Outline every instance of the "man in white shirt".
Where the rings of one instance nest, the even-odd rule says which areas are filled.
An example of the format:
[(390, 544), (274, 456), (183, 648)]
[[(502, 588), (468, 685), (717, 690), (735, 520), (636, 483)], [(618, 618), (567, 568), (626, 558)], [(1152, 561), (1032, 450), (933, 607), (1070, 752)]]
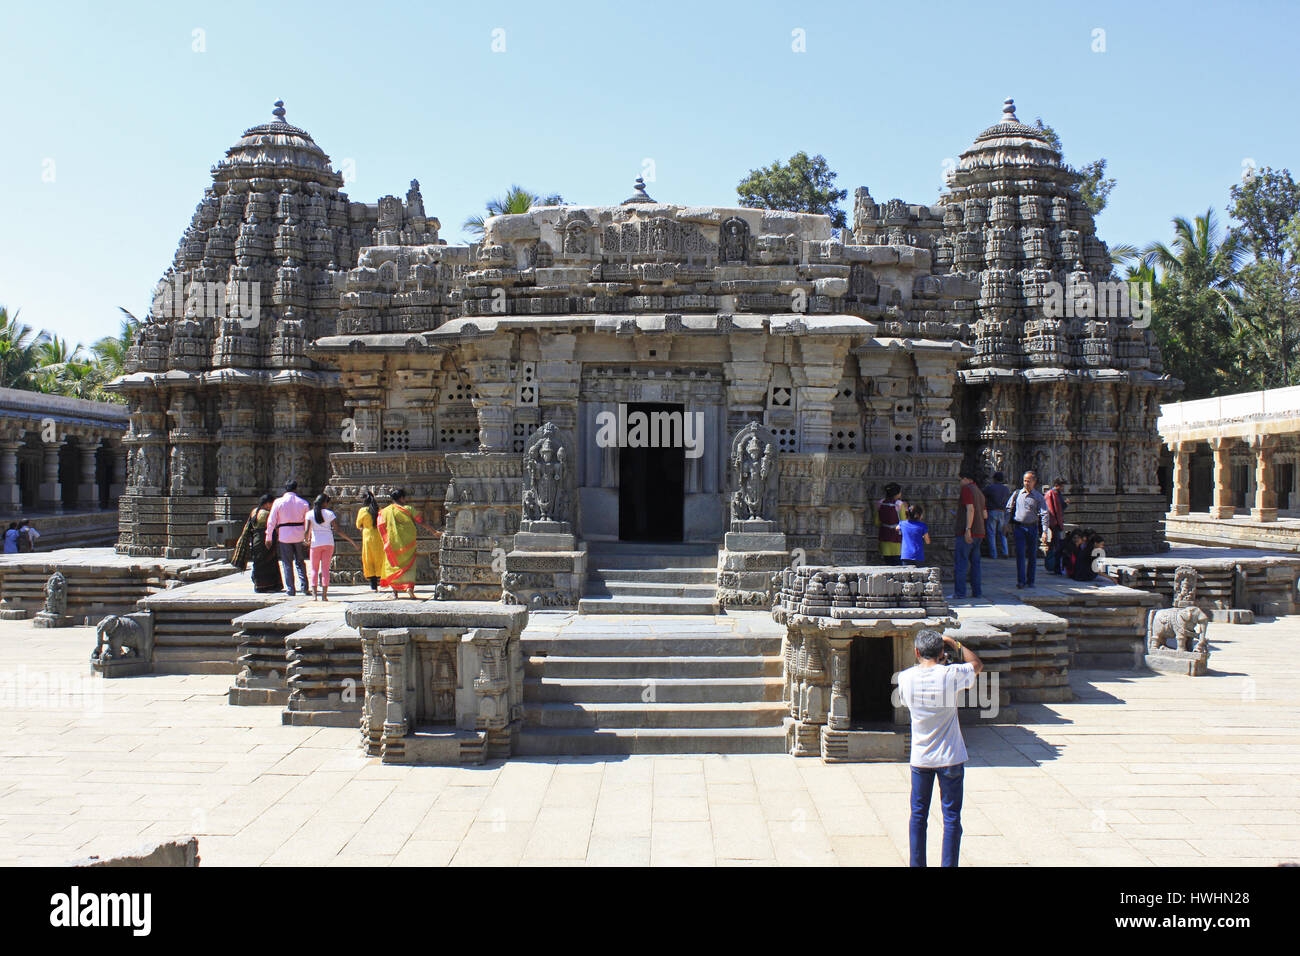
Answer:
[[(900, 701), (911, 711), (911, 779), (910, 866), (926, 867), (926, 831), (934, 780), (938, 775), (944, 824), (942, 866), (957, 866), (962, 831), (960, 817), (963, 796), (964, 764), (968, 757), (958, 720), (958, 694), (972, 686), (983, 667), (979, 657), (952, 638), (933, 630), (921, 630), (916, 635), (914, 646), (917, 664), (899, 674), (898, 684)], [(944, 664), (947, 648), (953, 649), (952, 657), (961, 657), (961, 663)]]

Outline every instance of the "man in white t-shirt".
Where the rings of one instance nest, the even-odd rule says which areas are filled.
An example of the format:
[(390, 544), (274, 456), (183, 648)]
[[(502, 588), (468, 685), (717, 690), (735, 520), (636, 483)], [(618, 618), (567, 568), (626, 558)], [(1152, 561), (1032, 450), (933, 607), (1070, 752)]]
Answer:
[[(962, 831), (960, 817), (963, 796), (964, 764), (968, 757), (958, 720), (958, 695), (972, 686), (983, 667), (979, 657), (954, 639), (933, 630), (923, 630), (917, 633), (914, 645), (917, 664), (898, 675), (899, 699), (911, 712), (911, 779), (910, 866), (926, 867), (926, 831), (934, 781), (938, 775), (944, 825), (942, 866), (957, 866)], [(945, 652), (950, 647), (962, 663), (944, 664)]]

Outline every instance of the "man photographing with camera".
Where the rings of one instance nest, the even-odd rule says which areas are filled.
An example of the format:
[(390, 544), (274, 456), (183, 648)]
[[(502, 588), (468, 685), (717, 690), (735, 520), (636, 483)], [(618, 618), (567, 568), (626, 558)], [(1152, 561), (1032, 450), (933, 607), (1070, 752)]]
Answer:
[(962, 832), (960, 817), (963, 797), (964, 765), (968, 758), (958, 720), (958, 695), (973, 685), (983, 666), (979, 657), (959, 642), (934, 630), (920, 630), (915, 637), (914, 648), (917, 664), (899, 674), (898, 685), (901, 702), (911, 712), (911, 777), (910, 866), (926, 866), (926, 831), (934, 781), (938, 776), (944, 825), (942, 866), (957, 866)]

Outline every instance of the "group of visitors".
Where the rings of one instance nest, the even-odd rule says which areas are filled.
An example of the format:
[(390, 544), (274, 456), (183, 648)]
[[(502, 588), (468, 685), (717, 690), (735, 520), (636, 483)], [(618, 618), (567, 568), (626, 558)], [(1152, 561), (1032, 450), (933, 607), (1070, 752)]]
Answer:
[(1076, 581), (1085, 582), (1101, 581), (1114, 583), (1112, 579), (1103, 573), (1106, 556), (1104, 536), (1099, 532), (1089, 529), (1079, 529), (1075, 528), (1064, 537), (1060, 553), (1061, 573)]
[[(362, 573), (376, 592), (381, 587), (392, 588), (395, 597), (403, 594), (415, 599), (416, 528), (424, 520), (407, 505), (405, 490), (397, 489), (391, 495), (391, 503), (381, 510), (372, 491), (364, 491), (354, 522), (361, 535), (360, 545), (341, 528), (329, 495), (321, 492), (310, 505), (297, 491), (297, 482), (290, 480), (279, 497), (265, 493), (248, 518), (231, 561), (243, 570), (251, 562), (253, 588), (259, 592), (283, 592), (289, 596), (296, 596), (295, 571), (303, 593), (311, 595), (314, 600), (328, 601), (331, 562), (334, 553), (336, 533), (361, 553)], [(312, 567), (309, 583), (307, 567)]]
[[(982, 597), (981, 556), (986, 543), (988, 556), (997, 559), (1008, 557), (1015, 550), (1017, 589), (1034, 588), (1039, 552), (1043, 551), (1045, 571), (1083, 581), (1094, 580), (1099, 574), (1093, 552), (1105, 544), (1096, 533), (1084, 530), (1065, 533), (1065, 481), (1058, 477), (1045, 494), (1039, 490), (1037, 474), (1033, 470), (1023, 473), (1021, 486), (1012, 492), (999, 470), (982, 489), (974, 469), (962, 469), (953, 540), (954, 580), (952, 598)], [(874, 522), (878, 529), (880, 562), (886, 564), (925, 565), (925, 547), (932, 543), (922, 505), (907, 505), (899, 483), (886, 484), (883, 496), (875, 505)], [(1080, 560), (1080, 551), (1087, 551), (1087, 560)]]
[(27, 518), (17, 522), (10, 522), (3, 536), (3, 553), (8, 554), (33, 552), (36, 548), (36, 542), (40, 534), (30, 523)]

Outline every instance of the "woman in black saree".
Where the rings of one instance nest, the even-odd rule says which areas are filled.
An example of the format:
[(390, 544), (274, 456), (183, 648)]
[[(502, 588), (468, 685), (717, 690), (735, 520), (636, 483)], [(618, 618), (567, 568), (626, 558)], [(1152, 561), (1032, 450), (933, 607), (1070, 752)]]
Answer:
[(283, 589), (282, 578), (275, 545), (268, 546), (265, 542), (265, 533), (274, 496), (265, 493), (248, 519), (237, 543), (232, 558), (232, 564), (243, 570), (252, 562), (252, 581), (256, 592), (277, 592)]

